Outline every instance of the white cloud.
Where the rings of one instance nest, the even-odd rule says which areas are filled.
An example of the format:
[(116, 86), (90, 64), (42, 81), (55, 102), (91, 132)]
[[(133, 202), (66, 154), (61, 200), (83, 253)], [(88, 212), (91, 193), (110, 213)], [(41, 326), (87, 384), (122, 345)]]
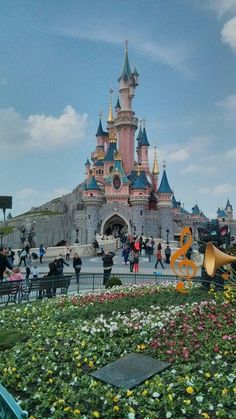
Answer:
[(206, 7), (214, 11), (218, 14), (219, 17), (223, 16), (225, 14), (231, 14), (236, 12), (236, 4), (235, 0), (203, 0), (205, 3)]
[(208, 175), (212, 174), (216, 172), (216, 167), (212, 166), (207, 167), (199, 165), (191, 164), (190, 163), (187, 167), (182, 170), (182, 172), (187, 173), (199, 173), (208, 174)]
[(229, 183), (223, 183), (225, 184), (221, 184), (214, 187), (212, 191), (214, 196), (217, 196), (226, 195), (232, 192), (233, 190), (233, 188), (231, 184)]
[(183, 161), (189, 158), (189, 153), (185, 150), (187, 149), (182, 149), (175, 151), (169, 154), (168, 159), (168, 161), (177, 162), (179, 161)]
[(232, 148), (234, 149), (229, 149), (224, 155), (224, 157), (228, 160), (232, 160), (236, 161), (236, 147)]
[(47, 150), (70, 145), (72, 143), (76, 140), (83, 140), (88, 123), (87, 118), (87, 114), (79, 115), (72, 106), (68, 105), (65, 108), (62, 114), (57, 117), (42, 115), (32, 115), (25, 119), (12, 108), (4, 109), (0, 109), (0, 145), (2, 151), (21, 152), (25, 153), (29, 151), (42, 149)]
[(221, 32), (222, 41), (230, 46), (232, 50), (236, 53), (236, 17), (234, 17), (227, 22), (224, 25)]
[(222, 108), (225, 112), (225, 117), (228, 119), (235, 118), (236, 116), (236, 94), (233, 94), (226, 97), (222, 100), (215, 104)]
[[(154, 61), (158, 61), (185, 74), (187, 77), (192, 76), (192, 72), (187, 61), (192, 50), (184, 44), (178, 43), (174, 40), (172, 44), (166, 42), (164, 43), (147, 39), (149, 37), (143, 33), (129, 33), (129, 40), (131, 43), (133, 48), (137, 50), (140, 54), (147, 56)], [(110, 27), (106, 24), (105, 26), (98, 26), (93, 21), (93, 24), (86, 22), (86, 27), (84, 27), (82, 23), (78, 29), (68, 28), (58, 29), (56, 32), (75, 39), (86, 39), (95, 42), (102, 42), (116, 44), (123, 44), (124, 42), (123, 28), (118, 26), (116, 28)]]
[(207, 187), (202, 187), (197, 190), (198, 193), (205, 195), (212, 195), (216, 197), (217, 196), (226, 196), (234, 190), (233, 186), (229, 183), (223, 183), (225, 184), (220, 184), (211, 188), (206, 186)]

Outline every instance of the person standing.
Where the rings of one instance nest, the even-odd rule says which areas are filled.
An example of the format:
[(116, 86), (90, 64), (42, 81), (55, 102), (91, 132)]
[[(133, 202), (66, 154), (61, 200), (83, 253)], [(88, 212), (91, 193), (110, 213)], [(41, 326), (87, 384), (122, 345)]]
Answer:
[(45, 250), (42, 244), (40, 244), (39, 253), (40, 263), (44, 263), (42, 261), (42, 259), (45, 253)]
[(69, 261), (70, 259), (70, 257), (71, 249), (69, 245), (67, 245), (66, 248), (66, 261)]
[(155, 269), (156, 269), (159, 262), (160, 262), (160, 264), (164, 270), (164, 266), (162, 260), (162, 254), (160, 248), (158, 251), (157, 249), (156, 260)]
[(140, 251), (136, 250), (134, 252), (134, 273), (138, 273), (139, 271), (139, 252)]
[(133, 272), (134, 264), (134, 252), (135, 251), (131, 250), (129, 259), (130, 261), (130, 272), (132, 273)]
[(3, 247), (0, 247), (0, 281), (3, 281), (3, 276), (4, 272), (6, 269), (7, 268), (11, 270), (12, 270), (13, 266), (12, 265), (7, 258), (5, 254), (4, 249)]
[(170, 245), (167, 245), (165, 251), (165, 262), (168, 264), (170, 264), (171, 250), (169, 246)]
[(122, 257), (124, 258), (124, 262), (126, 266), (129, 258), (129, 254), (130, 250), (128, 246), (126, 244), (122, 252)]
[(27, 254), (25, 259), (26, 263), (26, 274), (25, 279), (28, 279), (30, 275), (32, 266), (32, 260), (30, 254)]
[(109, 278), (112, 270), (113, 262), (113, 258), (115, 255), (115, 253), (113, 252), (107, 252), (109, 253), (104, 253), (106, 254), (102, 257), (103, 265), (104, 274), (103, 277), (103, 285), (105, 285)]
[(70, 266), (63, 258), (61, 254), (60, 254), (58, 258), (56, 258), (54, 262), (56, 267), (57, 273), (57, 275), (62, 276), (63, 276), (64, 265), (69, 266)]
[(75, 271), (76, 278), (76, 282), (79, 283), (79, 277), (82, 265), (82, 261), (78, 253), (75, 252), (74, 254), (73, 261), (73, 267)]

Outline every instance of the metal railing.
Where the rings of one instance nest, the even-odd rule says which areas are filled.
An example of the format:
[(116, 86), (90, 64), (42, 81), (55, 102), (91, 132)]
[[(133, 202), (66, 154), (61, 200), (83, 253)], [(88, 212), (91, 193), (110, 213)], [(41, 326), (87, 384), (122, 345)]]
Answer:
[[(104, 289), (103, 280), (103, 273), (88, 273), (82, 272), (79, 277), (79, 281), (77, 283), (75, 275), (67, 275), (60, 277), (47, 277), (18, 281), (12, 281), (0, 282), (0, 305), (7, 305), (10, 303), (20, 303), (23, 301), (32, 301), (46, 297), (51, 298), (60, 294), (71, 294), (88, 292), (92, 292), (97, 290)], [(180, 279), (174, 275), (146, 274), (128, 273), (111, 273), (111, 277), (116, 277), (120, 279), (123, 285), (146, 284), (157, 284), (166, 281), (171, 283)], [(194, 282), (201, 282), (201, 277), (195, 277)]]
[(20, 407), (11, 395), (6, 389), (5, 387), (0, 384), (0, 418), (3, 419), (21, 419), (28, 418), (28, 412), (22, 410)]

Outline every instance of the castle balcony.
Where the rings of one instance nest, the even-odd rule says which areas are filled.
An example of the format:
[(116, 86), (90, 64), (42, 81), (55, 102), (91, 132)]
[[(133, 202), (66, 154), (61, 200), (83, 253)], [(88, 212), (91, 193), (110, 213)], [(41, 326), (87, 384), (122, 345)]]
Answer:
[(116, 128), (120, 128), (120, 127), (129, 125), (137, 129), (138, 125), (138, 117), (137, 119), (134, 115), (136, 114), (132, 111), (126, 110), (121, 110), (118, 115), (116, 119), (115, 117), (114, 123)]
[(130, 205), (132, 206), (137, 205), (146, 205), (144, 206), (148, 205), (149, 199), (150, 198), (146, 195), (131, 195), (129, 201), (130, 201)]

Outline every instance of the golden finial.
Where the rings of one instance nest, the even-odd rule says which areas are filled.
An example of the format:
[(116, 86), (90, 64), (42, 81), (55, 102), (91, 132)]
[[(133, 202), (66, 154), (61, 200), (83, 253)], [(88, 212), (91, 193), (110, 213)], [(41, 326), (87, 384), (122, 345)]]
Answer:
[(112, 122), (113, 121), (113, 117), (112, 104), (112, 98), (113, 90), (114, 89), (110, 88), (109, 93), (110, 93), (109, 104), (109, 111), (108, 118), (108, 122)]
[(114, 155), (114, 159), (117, 160), (122, 160), (121, 156), (118, 150), (117, 150)]
[(138, 176), (140, 176), (141, 170), (141, 166), (142, 165), (138, 164), (137, 173)]
[(157, 155), (156, 146), (154, 148), (154, 160), (152, 173), (155, 175), (158, 175), (160, 171), (159, 170), (157, 159)]

